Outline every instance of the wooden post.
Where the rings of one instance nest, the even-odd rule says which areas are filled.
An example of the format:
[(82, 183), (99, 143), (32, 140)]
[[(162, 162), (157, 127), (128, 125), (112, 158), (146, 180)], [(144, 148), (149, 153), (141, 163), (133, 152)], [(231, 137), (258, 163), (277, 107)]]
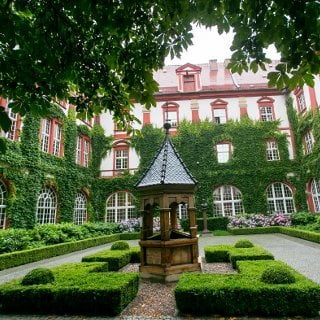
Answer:
[(172, 208), (171, 207), (170, 216), (171, 228), (173, 229), (177, 229), (177, 206), (176, 206)]
[(196, 216), (196, 211), (194, 207), (190, 208), (189, 209), (189, 218), (190, 232), (191, 238), (195, 238), (197, 237), (197, 233)]
[(164, 241), (168, 241), (170, 238), (169, 219), (169, 216), (170, 208), (161, 208), (160, 211), (160, 222), (161, 236), (161, 240)]

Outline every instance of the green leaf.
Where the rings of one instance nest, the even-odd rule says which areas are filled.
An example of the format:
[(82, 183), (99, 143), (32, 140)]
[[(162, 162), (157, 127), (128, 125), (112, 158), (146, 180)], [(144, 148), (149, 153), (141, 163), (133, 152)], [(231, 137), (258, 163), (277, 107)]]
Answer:
[(0, 128), (6, 132), (8, 132), (10, 130), (11, 126), (11, 121), (8, 115), (4, 110), (3, 108), (0, 108)]
[(0, 138), (0, 154), (3, 153), (3, 155), (6, 151), (7, 147), (6, 148), (6, 144), (4, 140), (5, 139)]

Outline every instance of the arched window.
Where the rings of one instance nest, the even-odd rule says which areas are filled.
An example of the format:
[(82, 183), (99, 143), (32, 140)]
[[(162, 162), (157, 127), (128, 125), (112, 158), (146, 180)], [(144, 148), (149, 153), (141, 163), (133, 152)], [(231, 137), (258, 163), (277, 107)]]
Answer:
[(311, 192), (314, 205), (314, 208), (316, 213), (320, 213), (320, 180), (317, 180), (313, 179), (311, 183)]
[(5, 228), (6, 220), (6, 207), (5, 203), (6, 193), (7, 192), (5, 184), (0, 180), (0, 228), (4, 229)]
[(47, 224), (45, 223), (53, 224), (56, 222), (57, 204), (57, 200), (56, 195), (51, 188), (47, 187), (40, 191), (40, 194), (38, 199), (36, 215), (36, 222), (39, 224)]
[(273, 99), (269, 97), (262, 97), (257, 101), (258, 103), (259, 110), (260, 116), (260, 120), (266, 122), (275, 120), (274, 105), (274, 99)]
[(127, 220), (133, 218), (134, 218), (135, 205), (134, 204), (134, 198), (132, 194), (128, 192), (124, 191), (120, 191), (109, 196), (106, 202), (106, 214), (105, 221), (108, 222), (119, 222), (123, 220)]
[(291, 189), (287, 185), (283, 183), (278, 182), (270, 185), (267, 189), (267, 193), (268, 209), (270, 213), (278, 212), (280, 213), (284, 213), (286, 214), (295, 212), (295, 207), (294, 203)]
[(216, 99), (215, 101), (211, 102), (212, 114), (213, 122), (217, 123), (218, 124), (222, 124), (226, 123), (228, 119), (227, 106), (228, 103), (225, 101), (221, 99)]
[(242, 196), (240, 190), (232, 186), (224, 185), (214, 190), (213, 195), (214, 203), (214, 216), (234, 216), (235, 214), (239, 214), (244, 212), (242, 201)]
[(85, 195), (82, 193), (80, 192), (76, 194), (74, 210), (74, 223), (77, 224), (82, 224), (86, 222), (87, 220), (87, 199)]

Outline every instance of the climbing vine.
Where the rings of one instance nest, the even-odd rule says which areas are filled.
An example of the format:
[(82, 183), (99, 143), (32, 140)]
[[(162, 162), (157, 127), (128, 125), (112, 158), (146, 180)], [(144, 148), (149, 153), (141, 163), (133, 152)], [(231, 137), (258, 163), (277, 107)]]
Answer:
[[(213, 190), (222, 185), (231, 185), (236, 187), (242, 192), (245, 211), (249, 213), (267, 213), (266, 189), (270, 183), (278, 181), (286, 182), (296, 188), (299, 172), (296, 167), (296, 162), (289, 159), (287, 136), (277, 130), (279, 125), (278, 121), (270, 122), (253, 121), (246, 117), (238, 121), (230, 121), (225, 124), (215, 124), (208, 120), (197, 123), (191, 123), (183, 120), (179, 125), (179, 131), (172, 138), (177, 150), (188, 168), (198, 181), (198, 188), (196, 195), (197, 212), (202, 212), (201, 203), (204, 198), (208, 205), (208, 214), (213, 213)], [(143, 142), (135, 141), (135, 145), (141, 158), (142, 163), (148, 163), (155, 154), (151, 155), (149, 150), (156, 150), (162, 143), (155, 145), (155, 141), (162, 141), (163, 133), (150, 126), (146, 129), (142, 129), (143, 135)], [(230, 141), (233, 150), (230, 160), (226, 163), (218, 163), (215, 147), (216, 143)], [(266, 156), (267, 139), (274, 139), (277, 143), (281, 160), (275, 161), (267, 161)], [(297, 206), (302, 206), (298, 201)]]
[[(58, 222), (69, 222), (73, 221), (74, 204), (76, 193), (85, 190), (89, 192), (88, 203), (88, 211), (90, 218), (100, 215), (95, 213), (96, 208), (92, 204), (94, 196), (91, 192), (101, 160), (107, 149), (111, 148), (111, 138), (105, 136), (102, 128), (96, 124), (91, 131), (86, 125), (77, 125), (75, 113), (71, 108), (67, 116), (58, 106), (52, 105), (48, 118), (55, 118), (62, 122), (64, 155), (59, 157), (44, 153), (40, 149), (39, 133), (40, 129), (40, 117), (27, 113), (24, 117), (21, 141), (14, 142), (6, 140), (7, 152), (0, 155), (1, 170), (0, 175), (5, 180), (9, 190), (6, 205), (7, 216), (11, 227), (22, 228), (32, 228), (36, 222), (36, 206), (40, 189), (48, 185), (52, 186), (58, 197)], [(79, 166), (75, 163), (77, 138), (78, 134), (86, 135), (92, 139), (92, 152), (95, 156), (91, 159), (89, 168)]]

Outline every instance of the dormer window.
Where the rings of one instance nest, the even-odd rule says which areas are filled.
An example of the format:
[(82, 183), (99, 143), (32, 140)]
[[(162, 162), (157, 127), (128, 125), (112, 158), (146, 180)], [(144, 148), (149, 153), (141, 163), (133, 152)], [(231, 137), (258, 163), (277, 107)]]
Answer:
[(183, 91), (195, 91), (196, 87), (195, 86), (195, 75), (193, 74), (185, 74), (187, 75), (183, 75)]
[(176, 73), (178, 77), (178, 91), (187, 92), (192, 92), (201, 90), (200, 76), (201, 72), (201, 68), (198, 66), (193, 65), (188, 63), (176, 69)]

